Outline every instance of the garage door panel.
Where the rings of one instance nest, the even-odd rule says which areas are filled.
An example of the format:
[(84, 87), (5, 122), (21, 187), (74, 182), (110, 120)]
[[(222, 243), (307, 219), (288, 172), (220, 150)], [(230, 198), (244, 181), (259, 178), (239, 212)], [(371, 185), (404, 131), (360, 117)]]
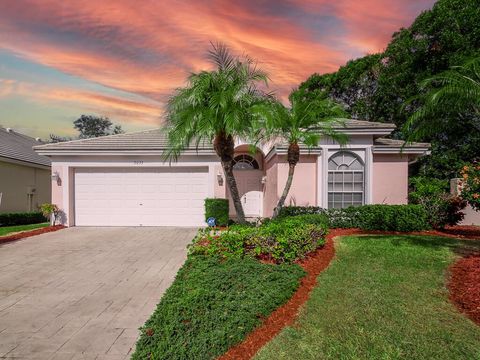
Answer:
[(172, 168), (118, 169), (112, 168), (76, 169), (75, 176), (75, 217), (77, 226), (200, 226), (204, 224), (203, 213), (203, 204), (208, 192), (208, 168)]

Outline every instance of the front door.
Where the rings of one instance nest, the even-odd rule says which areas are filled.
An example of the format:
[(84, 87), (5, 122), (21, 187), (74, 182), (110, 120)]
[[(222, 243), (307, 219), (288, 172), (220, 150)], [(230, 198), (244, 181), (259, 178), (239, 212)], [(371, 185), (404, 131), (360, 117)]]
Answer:
[[(234, 174), (241, 199), (241, 201), (246, 217), (251, 218), (257, 218), (262, 216), (263, 194), (263, 185), (262, 183), (263, 171), (259, 170), (234, 170)], [(235, 215), (235, 209), (229, 193), (230, 207), (230, 215)]]

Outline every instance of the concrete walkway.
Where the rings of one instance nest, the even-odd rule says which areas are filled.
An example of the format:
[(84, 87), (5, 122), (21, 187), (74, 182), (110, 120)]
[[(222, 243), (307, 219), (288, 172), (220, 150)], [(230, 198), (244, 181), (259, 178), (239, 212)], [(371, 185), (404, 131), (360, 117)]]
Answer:
[(186, 257), (186, 246), (195, 235), (196, 229), (164, 228), (146, 228), (70, 228), (29, 238), (0, 246), (0, 358), (31, 359), (60, 359), (64, 360), (79, 359), (128, 359), (133, 351), (139, 328), (149, 318), (165, 290), (171, 283)]

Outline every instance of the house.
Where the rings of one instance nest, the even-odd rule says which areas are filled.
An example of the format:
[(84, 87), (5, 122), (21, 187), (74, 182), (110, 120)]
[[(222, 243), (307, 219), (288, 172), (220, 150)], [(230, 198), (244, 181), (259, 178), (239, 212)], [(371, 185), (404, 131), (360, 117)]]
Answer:
[(51, 173), (50, 166), (51, 162), (49, 158), (38, 154), (33, 150), (33, 146), (43, 144), (40, 140), (19, 133), (9, 128), (0, 128), (0, 213), (15, 212), (22, 212), (37, 211), (40, 204), (50, 202), (51, 194)]
[[(176, 162), (171, 163), (162, 161), (162, 154), (168, 144), (161, 129), (43, 145), (34, 147), (38, 154), (50, 157), (52, 161), (52, 200), (64, 213), (65, 225), (73, 226), (205, 226), (203, 202), (206, 197), (229, 198), (228, 191), (219, 159), (210, 144), (202, 144), (198, 147), (192, 146), (184, 151)], [(384, 138), (394, 130), (395, 125), (347, 119), (337, 130), (349, 135), (349, 144), (343, 147), (328, 139), (323, 139), (318, 147), (313, 149), (301, 148), (300, 162), (297, 166), (291, 191), (286, 203), (305, 206), (340, 207), (373, 203), (402, 204), (407, 203), (408, 163), (429, 152), (429, 144), (413, 143), (402, 148), (403, 142)], [(253, 155), (249, 144), (238, 141), (235, 150), (235, 175), (246, 215), (251, 218), (271, 216), (287, 179), (288, 165), (286, 161), (287, 144), (280, 142), (261, 145)]]

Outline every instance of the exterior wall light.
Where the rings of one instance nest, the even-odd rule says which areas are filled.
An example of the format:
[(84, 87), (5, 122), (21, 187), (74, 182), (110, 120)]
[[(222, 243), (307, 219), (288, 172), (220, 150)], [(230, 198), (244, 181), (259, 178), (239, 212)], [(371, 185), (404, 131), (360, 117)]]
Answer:
[(60, 176), (58, 172), (57, 173), (56, 171), (52, 173), (51, 177), (52, 181), (54, 181), (58, 182), (60, 180)]
[(261, 180), (262, 185), (263, 184), (266, 184), (267, 181), (267, 177), (265, 176), (263, 176)]
[(217, 174), (217, 178), (218, 184), (219, 186), (223, 186), (223, 177), (221, 172), (219, 171)]

